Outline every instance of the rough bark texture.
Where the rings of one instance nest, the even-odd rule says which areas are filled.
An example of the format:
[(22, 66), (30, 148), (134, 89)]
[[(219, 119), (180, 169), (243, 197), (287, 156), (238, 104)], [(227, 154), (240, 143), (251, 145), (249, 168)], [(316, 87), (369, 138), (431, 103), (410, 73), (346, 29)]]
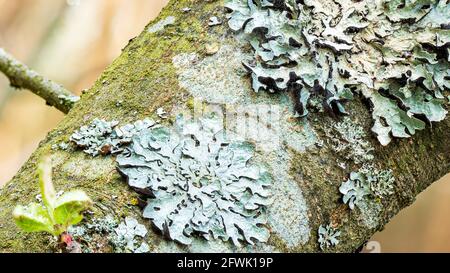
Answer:
[[(11, 212), (15, 205), (30, 203), (38, 193), (36, 169), (37, 160), (44, 154), (52, 154), (55, 184), (58, 190), (82, 187), (95, 201), (94, 217), (110, 214), (120, 217), (131, 215), (150, 226), (149, 222), (141, 218), (141, 210), (136, 204), (137, 193), (132, 192), (117, 171), (113, 156), (92, 158), (74, 147), (67, 150), (53, 150), (52, 145), (67, 142), (72, 132), (95, 118), (114, 119), (124, 123), (148, 117), (157, 118), (154, 110), (163, 106), (172, 117), (179, 112), (188, 111), (192, 105), (192, 94), (197, 95), (205, 89), (204, 97), (227, 97), (222, 101), (242, 105), (261, 103), (288, 105), (279, 95), (253, 95), (248, 77), (239, 72), (239, 56), (245, 57), (245, 50), (224, 24), (213, 27), (207, 26), (210, 16), (217, 16), (225, 22), (222, 1), (184, 0), (173, 0), (153, 22), (136, 38), (131, 41), (122, 53), (87, 92), (82, 95), (81, 99), (58, 126), (40, 143), (39, 147), (11, 181), (0, 190), (0, 252), (29, 252), (56, 251), (47, 236), (42, 234), (29, 234), (19, 231), (12, 220)], [(327, 251), (356, 252), (376, 231), (381, 229), (396, 213), (413, 202), (416, 195), (432, 183), (450, 171), (450, 118), (416, 134), (410, 139), (397, 140), (386, 147), (380, 146), (369, 131), (372, 121), (366, 105), (357, 99), (347, 105), (351, 121), (367, 131), (367, 139), (375, 149), (372, 164), (381, 169), (391, 169), (395, 177), (395, 193), (389, 197), (374, 202), (381, 207), (374, 213), (362, 213), (359, 209), (351, 210), (343, 203), (338, 188), (348, 177), (351, 170), (357, 170), (359, 166), (335, 151), (329, 141), (332, 126), (340, 120), (325, 113), (312, 113), (304, 120), (289, 118), (290, 110), (283, 112), (282, 118), (287, 125), (285, 136), (300, 136), (296, 139), (285, 137), (286, 146), (279, 148), (284, 155), (282, 164), (287, 170), (273, 170), (273, 175), (290, 183), (286, 189), (294, 187), (299, 199), (304, 199), (304, 204), (299, 208), (302, 226), (295, 226), (299, 221), (295, 217), (292, 226), (281, 224), (281, 229), (271, 226), (272, 234), (267, 245), (238, 249), (227, 244), (199, 243), (190, 247), (182, 246), (164, 239), (158, 232), (150, 232), (146, 239), (153, 251), (259, 251), (310, 252), (319, 251), (317, 228), (321, 225), (331, 223), (341, 231), (340, 243)], [(184, 67), (172, 59), (183, 59), (184, 53), (197, 53), (198, 61)], [(244, 99), (235, 100), (232, 88), (235, 84), (242, 85)], [(277, 215), (289, 214), (295, 208), (281, 208)], [(160, 28), (169, 16), (173, 16), (175, 21)], [(216, 89), (217, 94), (207, 94), (210, 90), (205, 82)], [(347, 162), (347, 167), (343, 170), (335, 162)], [(163, 122), (169, 126), (174, 119), (169, 118)], [(182, 12), (183, 7), (192, 7), (190, 12)], [(309, 132), (314, 132), (314, 137), (303, 136)], [(219, 65), (231, 66), (230, 71)], [(270, 156), (263, 156), (267, 161), (271, 161)], [(217, 45), (220, 49), (212, 55)], [(275, 226), (279, 218), (274, 220)]]

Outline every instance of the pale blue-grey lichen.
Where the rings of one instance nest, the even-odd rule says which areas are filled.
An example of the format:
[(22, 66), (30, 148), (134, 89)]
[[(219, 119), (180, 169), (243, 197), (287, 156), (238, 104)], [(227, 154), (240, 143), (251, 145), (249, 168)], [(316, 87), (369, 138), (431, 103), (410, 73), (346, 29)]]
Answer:
[(195, 53), (184, 53), (174, 56), (172, 61), (177, 72), (179, 85), (190, 93), (195, 99), (203, 99), (210, 103), (230, 104), (245, 101), (249, 101), (245, 81), (240, 74), (246, 74), (245, 69), (242, 65), (242, 60), (249, 58), (240, 49), (228, 44), (221, 44), (219, 50), (212, 56), (208, 56), (202, 59)]
[(357, 164), (367, 163), (374, 159), (372, 152), (374, 149), (369, 141), (366, 140), (366, 134), (364, 130), (361, 126), (357, 124), (348, 117), (344, 117), (342, 121), (335, 123), (334, 121), (331, 127), (333, 129), (326, 131), (327, 137), (328, 135), (327, 141), (331, 143), (332, 149), (345, 158), (345, 159), (350, 160)]
[(146, 192), (151, 196), (143, 213), (144, 217), (150, 219), (156, 228), (171, 239), (183, 244), (190, 244), (194, 236), (199, 236), (208, 240), (213, 239), (231, 240), (238, 247), (241, 241), (251, 244), (268, 241), (269, 232), (266, 226), (266, 207), (269, 203), (269, 189), (272, 179), (264, 169), (251, 161), (255, 149), (250, 143), (227, 141), (220, 119), (206, 117), (196, 121), (185, 121), (181, 116), (177, 120), (176, 131), (161, 127), (144, 130), (134, 136), (131, 145), (117, 157), (119, 171), (126, 176), (129, 184), (141, 192)]
[(318, 242), (320, 246), (321, 249), (324, 250), (328, 248), (336, 246), (339, 242), (339, 237), (341, 233), (339, 230), (333, 227), (329, 224), (325, 226), (321, 225), (320, 224), (318, 231)]
[(156, 110), (156, 114), (157, 114), (159, 118), (164, 119), (165, 119), (169, 116), (167, 116), (167, 112), (164, 110), (165, 109), (161, 107)]
[(123, 146), (130, 143), (132, 136), (142, 130), (147, 129), (156, 125), (155, 121), (148, 119), (140, 120), (132, 124), (127, 124), (117, 128), (118, 122), (116, 121), (107, 121), (95, 118), (90, 125), (82, 127), (71, 135), (70, 140), (80, 147), (84, 149), (84, 152), (93, 156), (100, 154), (118, 153), (123, 150)]
[(113, 245), (117, 248), (121, 249), (125, 251), (130, 251), (136, 253), (141, 253), (149, 251), (149, 247), (147, 243), (143, 242), (139, 245), (136, 238), (143, 238), (147, 235), (147, 230), (145, 226), (141, 224), (134, 218), (130, 217), (126, 217), (124, 221), (119, 224), (114, 230), (114, 234), (110, 235), (110, 239)]
[(356, 172), (352, 172), (349, 179), (341, 184), (339, 190), (343, 196), (343, 202), (349, 205), (350, 209), (354, 209), (355, 206), (359, 206), (360, 203), (363, 202), (365, 197), (370, 194), (370, 187), (366, 180), (365, 176), (361, 174)]
[(256, 56), (253, 61), (244, 65), (251, 73), (253, 89), (257, 92), (261, 89), (273, 92), (288, 91), (293, 94), (296, 110), (300, 116), (307, 115), (307, 107), (311, 97), (321, 97), (326, 109), (340, 113), (346, 113), (342, 103), (352, 98), (354, 93), (361, 93), (372, 105), (372, 115), (375, 122), (372, 128), (381, 144), (386, 145), (390, 142), (392, 137), (407, 137), (426, 127), (423, 118), (430, 122), (443, 120), (447, 113), (443, 106), (445, 102), (443, 92), (448, 92), (450, 88), (450, 65), (449, 61), (450, 33), (450, 5), (447, 0), (364, 0), (355, 2), (350, 0), (334, 1), (290, 0), (286, 1), (264, 0), (227, 0), (225, 5), (230, 11), (228, 24), (232, 30), (245, 32)]
[(209, 18), (208, 26), (216, 26), (222, 24), (222, 22), (218, 17), (214, 16)]
[(395, 180), (391, 170), (379, 170), (371, 165), (365, 165), (357, 172), (351, 172), (350, 177), (347, 181), (342, 183), (339, 189), (340, 192), (343, 196), (343, 202), (349, 205), (350, 209), (354, 209), (356, 207), (361, 207), (363, 203), (367, 202), (368, 198), (372, 198), (376, 197), (381, 199), (391, 195), (394, 193), (394, 184)]
[(80, 245), (83, 252), (93, 252), (96, 247), (96, 239), (102, 238), (106, 238), (109, 245), (114, 248), (114, 252), (129, 252), (140, 253), (149, 252), (149, 245), (143, 240), (147, 233), (146, 227), (138, 222), (134, 217), (126, 217), (124, 221), (120, 223), (110, 215), (108, 215), (102, 218), (95, 218), (88, 222), (80, 225), (70, 227), (68, 231), (72, 236), (73, 238), (81, 243)]
[(371, 191), (373, 195), (381, 199), (391, 195), (394, 193), (394, 187), (395, 179), (392, 170), (388, 169), (380, 170), (369, 164), (365, 164), (360, 170), (360, 173), (364, 175), (367, 181), (370, 186)]
[(56, 150), (58, 149), (63, 150), (67, 150), (69, 147), (69, 143), (63, 142), (58, 143), (60, 144), (54, 144), (51, 146), (52, 150)]

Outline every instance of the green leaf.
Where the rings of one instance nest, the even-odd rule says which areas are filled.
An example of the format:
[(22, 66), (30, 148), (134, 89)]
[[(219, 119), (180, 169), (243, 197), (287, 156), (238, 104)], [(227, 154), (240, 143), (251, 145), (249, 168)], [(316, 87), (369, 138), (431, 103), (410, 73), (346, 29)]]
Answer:
[(57, 198), (55, 205), (54, 212), (54, 219), (56, 224), (63, 227), (67, 227), (78, 223), (82, 220), (83, 216), (81, 213), (92, 205), (91, 199), (87, 196), (85, 192), (80, 190), (74, 190), (69, 192), (64, 193), (61, 197)]
[(43, 205), (32, 203), (27, 206), (17, 206), (13, 212), (13, 216), (18, 227), (27, 232), (40, 232), (45, 231), (57, 236), (66, 231), (72, 225), (79, 223), (83, 218), (82, 212), (91, 206), (92, 202), (88, 196), (81, 190), (75, 190), (67, 192), (58, 198), (52, 182), (51, 174), (52, 170), (50, 157), (44, 157), (40, 162), (38, 166), (39, 182), (43, 203)]
[(38, 166), (39, 184), (43, 202), (48, 211), (48, 215), (49, 214), (51, 218), (53, 214), (53, 209), (55, 204), (56, 198), (56, 192), (53, 185), (52, 180), (52, 170), (51, 161), (50, 157), (44, 157), (40, 162)]
[(14, 209), (13, 213), (13, 217), (18, 227), (27, 232), (36, 232), (45, 231), (50, 233), (56, 235), (50, 218), (47, 211), (44, 207), (36, 203), (32, 203), (27, 206), (18, 206)]

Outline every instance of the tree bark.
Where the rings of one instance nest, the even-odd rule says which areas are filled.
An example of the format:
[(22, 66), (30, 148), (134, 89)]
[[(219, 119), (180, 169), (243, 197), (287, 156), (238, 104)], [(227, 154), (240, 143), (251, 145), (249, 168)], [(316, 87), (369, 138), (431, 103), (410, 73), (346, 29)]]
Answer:
[[(251, 90), (249, 77), (242, 73), (241, 61), (248, 56), (248, 48), (227, 28), (222, 1), (172, 0), (155, 21), (149, 24), (139, 36), (131, 40), (122, 53), (107, 69), (55, 129), (51, 131), (13, 179), (0, 190), (0, 252), (29, 252), (56, 251), (49, 243), (49, 236), (21, 232), (14, 224), (11, 213), (15, 205), (31, 203), (38, 192), (36, 166), (38, 159), (45, 154), (51, 154), (54, 166), (53, 171), (55, 185), (58, 190), (83, 188), (95, 202), (94, 217), (110, 214), (120, 217), (130, 215), (147, 225), (152, 232), (145, 237), (152, 251), (256, 251), (311, 252), (319, 251), (317, 227), (330, 223), (341, 231), (340, 243), (326, 251), (355, 252), (377, 231), (402, 209), (413, 202), (416, 195), (450, 171), (450, 118), (429, 127), (408, 139), (397, 139), (386, 147), (381, 146), (370, 132), (372, 121), (367, 105), (358, 98), (347, 104), (351, 122), (367, 131), (365, 139), (374, 148), (372, 165), (379, 169), (391, 169), (395, 178), (394, 194), (368, 203), (369, 208), (351, 210), (342, 201), (339, 186), (347, 180), (351, 171), (357, 171), (361, 166), (351, 153), (346, 155), (336, 151), (333, 143), (348, 145), (332, 126), (343, 121), (341, 117), (333, 117), (326, 113), (313, 112), (303, 119), (293, 118), (290, 104), (282, 94), (256, 94)], [(95, 118), (130, 122), (147, 117), (158, 119), (155, 110), (162, 106), (171, 117), (162, 121), (169, 127), (175, 114), (191, 111), (193, 98), (201, 96), (208, 101), (251, 109), (254, 105), (265, 104), (280, 106), (281, 146), (270, 152), (258, 151), (273, 169), (275, 202), (269, 209), (271, 237), (267, 243), (238, 249), (227, 243), (219, 244), (202, 242), (191, 246), (184, 246), (168, 241), (151, 228), (149, 221), (142, 219), (141, 209), (134, 205), (138, 194), (132, 191), (118, 173), (112, 156), (92, 158), (73, 146), (66, 150), (51, 148), (62, 142), (68, 142), (72, 133)], [(208, 19), (216, 15), (223, 23), (218, 26), (208, 26)]]

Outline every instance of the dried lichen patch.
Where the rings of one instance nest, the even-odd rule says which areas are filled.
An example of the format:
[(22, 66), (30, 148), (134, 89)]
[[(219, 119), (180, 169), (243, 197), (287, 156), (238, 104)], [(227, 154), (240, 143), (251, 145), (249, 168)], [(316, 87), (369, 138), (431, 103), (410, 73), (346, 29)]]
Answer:
[(272, 203), (268, 209), (268, 220), (272, 231), (276, 234), (283, 240), (287, 247), (296, 247), (305, 244), (309, 239), (311, 230), (308, 215), (308, 206), (301, 190), (293, 178), (289, 176), (289, 166), (285, 163), (289, 161), (289, 156), (287, 152), (283, 151), (278, 151), (273, 153), (269, 156), (265, 156), (267, 161), (271, 168), (272, 174), (275, 180), (272, 186)]
[(293, 93), (295, 109), (300, 117), (307, 114), (310, 97), (322, 97), (326, 109), (340, 113), (346, 113), (342, 103), (352, 99), (354, 93), (360, 93), (372, 103), (373, 130), (381, 144), (386, 145), (390, 142), (392, 137), (408, 137), (417, 131), (425, 128), (425, 123), (417, 117), (424, 117), (429, 121), (441, 121), (448, 112), (442, 107), (445, 102), (442, 92), (448, 92), (450, 88), (450, 65), (447, 54), (450, 43), (450, 31), (447, 26), (450, 20), (450, 4), (445, 0), (407, 1), (394, 1), (388, 0), (355, 2), (350, 0), (336, 2), (328, 1), (317, 1), (227, 0), (225, 5), (230, 11), (228, 25), (233, 31), (245, 33), (248, 42), (254, 49), (254, 60), (244, 64), (251, 74), (253, 89), (257, 92), (262, 89), (271, 92), (287, 91)]
[(369, 200), (366, 202), (362, 202), (360, 208), (359, 208), (361, 213), (358, 218), (363, 224), (365, 226), (368, 228), (372, 228), (373, 229), (377, 228), (380, 222), (380, 214), (383, 208), (382, 204), (378, 202), (376, 201), (378, 200)]
[(264, 169), (249, 162), (254, 153), (253, 146), (244, 142), (230, 142), (225, 139), (221, 122), (216, 119), (205, 119), (188, 123), (178, 118), (178, 133), (165, 128), (143, 130), (133, 137), (132, 145), (123, 153), (118, 156), (119, 171), (126, 176), (130, 185), (135, 188), (149, 191), (153, 197), (148, 200), (148, 204), (144, 211), (144, 217), (149, 218), (156, 227), (172, 239), (184, 244), (192, 244), (192, 236), (201, 236), (207, 239), (221, 239), (225, 241), (231, 240), (234, 244), (239, 246), (241, 241), (251, 244), (267, 241), (270, 232), (263, 226), (266, 222), (265, 211), (269, 201), (271, 178)]
[(370, 142), (367, 139), (366, 133), (362, 127), (354, 122), (349, 118), (349, 117), (345, 117), (341, 122), (333, 123), (330, 130), (326, 132), (327, 137), (327, 141), (331, 144), (333, 150), (348, 160), (352, 160), (356, 164), (360, 164), (372, 161), (374, 158), (372, 152), (374, 149)]
[(245, 100), (248, 95), (245, 82), (239, 74), (243, 74), (238, 71), (243, 71), (242, 60), (247, 58), (245, 54), (232, 46), (226, 44), (221, 46), (218, 52), (212, 56), (208, 56), (201, 60), (196, 53), (185, 53), (178, 55), (173, 58), (173, 62), (178, 74), (179, 85), (191, 93), (196, 98), (201, 98), (210, 103), (234, 103)]
[(76, 177), (80, 177), (81, 174), (83, 179), (96, 180), (100, 178), (106, 174), (114, 170), (115, 166), (114, 160), (111, 158), (94, 158), (91, 160), (86, 160), (83, 158), (71, 158), (62, 164), (59, 169), (63, 172), (70, 176)]
[(317, 141), (317, 137), (315, 132), (307, 120), (296, 120), (290, 113), (289, 107), (282, 101), (269, 101), (265, 103), (243, 103), (232, 105), (228, 104), (225, 113), (227, 130), (236, 138), (249, 141), (255, 144), (258, 151), (264, 153), (269, 153), (281, 149), (287, 146), (297, 152), (303, 152), (309, 147), (313, 146)]
[(167, 26), (172, 25), (175, 23), (176, 19), (174, 16), (167, 16), (166, 18), (162, 19), (156, 23), (149, 27), (147, 31), (150, 33), (154, 33), (158, 32), (162, 30)]

